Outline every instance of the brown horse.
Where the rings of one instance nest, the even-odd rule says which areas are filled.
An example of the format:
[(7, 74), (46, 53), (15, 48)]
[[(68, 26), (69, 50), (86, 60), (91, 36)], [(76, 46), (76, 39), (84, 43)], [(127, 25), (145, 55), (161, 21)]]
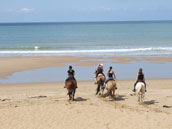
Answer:
[(100, 87), (102, 92), (102, 93), (98, 94), (101, 95), (102, 94), (103, 95), (103, 91), (104, 91), (103, 87), (105, 80), (105, 76), (101, 75), (103, 74), (98, 74), (98, 76), (96, 78), (97, 85), (97, 89), (96, 96), (100, 91)]
[(104, 97), (106, 97), (110, 95), (112, 97), (114, 97), (115, 93), (115, 91), (117, 88), (117, 86), (115, 80), (109, 80), (106, 85), (107, 94), (106, 92), (103, 96)]
[(66, 85), (67, 91), (68, 89), (69, 100), (73, 100), (74, 102), (75, 91), (76, 93), (77, 84), (76, 80), (72, 79), (68, 79), (70, 80), (67, 80)]

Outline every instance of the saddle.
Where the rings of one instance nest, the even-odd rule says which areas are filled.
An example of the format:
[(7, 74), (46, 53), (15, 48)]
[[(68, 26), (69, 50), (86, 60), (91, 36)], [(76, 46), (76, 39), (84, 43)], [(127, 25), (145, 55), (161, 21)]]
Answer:
[(101, 74), (100, 72), (97, 76), (97, 77), (102, 75), (103, 76), (102, 72)]

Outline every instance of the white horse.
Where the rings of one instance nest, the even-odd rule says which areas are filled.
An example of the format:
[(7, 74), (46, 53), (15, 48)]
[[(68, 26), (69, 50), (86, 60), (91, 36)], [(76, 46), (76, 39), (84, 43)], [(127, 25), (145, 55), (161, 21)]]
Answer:
[(145, 84), (142, 82), (138, 82), (136, 85), (135, 90), (136, 88), (136, 95), (138, 98), (138, 102), (143, 102), (143, 99), (145, 95)]

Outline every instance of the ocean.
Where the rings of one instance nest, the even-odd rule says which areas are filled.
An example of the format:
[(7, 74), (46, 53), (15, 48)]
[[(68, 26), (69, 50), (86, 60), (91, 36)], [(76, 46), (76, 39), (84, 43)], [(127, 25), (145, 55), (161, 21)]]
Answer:
[[(111, 56), (161, 56), (167, 57), (168, 56), (172, 57), (172, 21), (151, 21), (147, 22), (83, 22), (61, 23), (0, 23), (0, 57), (23, 56), (98, 56), (102, 57)], [(171, 78), (172, 76), (170, 69), (172, 64), (171, 62), (166, 63), (162, 64), (155, 64), (147, 61), (135, 62), (135, 61), (128, 64), (122, 64), (114, 63), (109, 61), (104, 64), (105, 75), (108, 70), (109, 66), (113, 66), (117, 77), (117, 79), (135, 79), (139, 68), (143, 68), (146, 78)], [(22, 71), (20, 72), (16, 72), (6, 78), (0, 78), (0, 84), (15, 83), (49, 82), (56, 81), (63, 81), (67, 78), (66, 72), (68, 69), (68, 65), (72, 65), (74, 64), (68, 63), (64, 67), (60, 67), (46, 68)], [(87, 66), (83, 67), (73, 65), (76, 73), (76, 80), (94, 80), (94, 76), (95, 66)]]
[(49, 23), (0, 23), (0, 57), (13, 56), (172, 56), (172, 21), (149, 21), (145, 22), (141, 22), (89, 22)]

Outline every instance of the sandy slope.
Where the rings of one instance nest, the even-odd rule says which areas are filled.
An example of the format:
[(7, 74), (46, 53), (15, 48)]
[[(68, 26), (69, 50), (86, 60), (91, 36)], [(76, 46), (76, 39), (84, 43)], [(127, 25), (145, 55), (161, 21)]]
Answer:
[(163, 105), (172, 106), (172, 79), (156, 79), (154, 80), (148, 80), (148, 91), (146, 95), (144, 104), (138, 104), (135, 96), (131, 96), (131, 92), (133, 80), (125, 80), (117, 81), (118, 87), (116, 100), (109, 99), (109, 97), (105, 98), (106, 99), (95, 96), (95, 91), (96, 87), (92, 81), (79, 82), (79, 87), (76, 93), (76, 100), (73, 102), (68, 101), (67, 91), (63, 87), (64, 84), (60, 82), (45, 83), (25, 84), (0, 85), (0, 129), (69, 129), (114, 129), (172, 129), (172, 107), (164, 108)]

